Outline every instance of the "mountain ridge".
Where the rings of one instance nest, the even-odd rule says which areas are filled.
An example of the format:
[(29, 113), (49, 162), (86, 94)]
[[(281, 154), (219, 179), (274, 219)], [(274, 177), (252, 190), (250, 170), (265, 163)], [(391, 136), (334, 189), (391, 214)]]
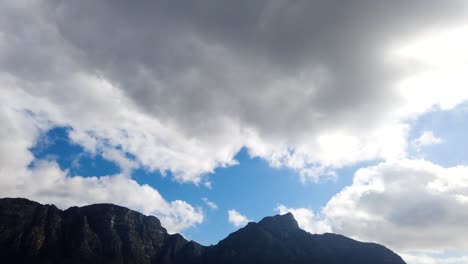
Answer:
[(305, 263), (324, 264), (346, 263), (351, 264), (406, 264), (398, 255), (381, 245), (356, 241), (341, 235), (328, 233), (321, 235), (309, 233), (301, 229), (291, 213), (266, 217), (257, 223), (251, 221), (244, 227), (230, 234), (216, 245), (204, 246), (194, 241), (189, 241), (179, 234), (168, 234), (157, 217), (145, 215), (121, 206), (106, 203), (89, 205), (81, 207), (71, 207), (65, 210), (60, 210), (54, 205), (45, 205), (22, 198), (0, 198), (0, 258), (8, 263), (152, 263), (174, 264), (185, 263), (191, 264), (232, 263), (288, 263), (301, 264)]

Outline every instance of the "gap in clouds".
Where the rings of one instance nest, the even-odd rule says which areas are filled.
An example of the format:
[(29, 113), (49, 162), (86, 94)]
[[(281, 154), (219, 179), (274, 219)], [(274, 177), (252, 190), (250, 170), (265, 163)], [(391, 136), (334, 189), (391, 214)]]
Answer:
[(36, 159), (30, 163), (28, 167), (30, 168), (34, 167), (34, 163), (39, 160), (55, 160), (62, 170), (68, 170), (68, 176), (80, 176), (84, 177), (112, 175), (118, 174), (122, 171), (117, 164), (104, 158), (100, 153), (92, 154), (88, 152), (81, 146), (72, 142), (69, 136), (71, 129), (70, 127), (54, 127), (41, 135), (34, 146), (29, 149)]
[[(286, 168), (273, 168), (264, 159), (250, 156), (246, 148), (242, 148), (235, 157), (239, 165), (222, 168), (217, 168), (214, 173), (208, 175), (213, 188), (188, 184), (181, 184), (175, 181), (169, 172), (164, 176), (157, 172), (150, 172), (140, 168), (133, 172), (132, 178), (140, 184), (147, 184), (159, 190), (162, 196), (169, 200), (178, 199), (184, 200), (193, 205), (203, 207), (205, 216), (204, 221), (195, 228), (191, 228), (184, 231), (184, 235), (204, 245), (216, 244), (230, 233), (238, 229), (228, 222), (228, 210), (235, 210), (241, 213), (253, 221), (259, 221), (265, 216), (277, 214), (274, 209), (280, 204), (286, 204), (292, 207), (306, 207), (311, 209), (315, 212), (319, 212), (335, 194), (352, 183), (354, 172), (361, 167), (376, 164), (376, 161), (361, 163), (337, 171), (338, 176), (335, 181), (325, 181), (317, 184), (309, 182), (301, 183), (298, 179), (297, 171)], [(202, 200), (205, 197), (214, 202), (218, 205), (218, 210), (209, 210)]]
[(431, 131), (437, 137), (444, 141), (438, 144), (423, 146), (419, 153), (412, 145), (408, 150), (408, 156), (412, 158), (422, 158), (445, 167), (450, 167), (460, 165), (468, 165), (468, 154), (466, 150), (468, 147), (468, 124), (468, 102), (465, 102), (450, 110), (434, 110), (423, 115), (415, 121), (409, 134), (409, 140), (410, 142), (419, 137), (424, 131)]

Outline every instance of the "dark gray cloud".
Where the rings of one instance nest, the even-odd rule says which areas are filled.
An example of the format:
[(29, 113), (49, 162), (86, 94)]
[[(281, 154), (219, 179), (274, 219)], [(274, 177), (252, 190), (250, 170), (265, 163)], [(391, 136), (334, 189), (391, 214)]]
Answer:
[[(323, 173), (326, 167), (338, 167), (363, 160), (405, 156), (407, 126), (405, 112), (398, 112), (402, 105), (413, 103), (417, 98), (404, 97), (393, 85), (408, 74), (403, 68), (388, 61), (388, 53), (392, 45), (432, 28), (456, 25), (465, 19), (465, 1), (408, 0), (388, 1), (357, 0), (353, 1), (264, 1), (260, 0), (220, 1), (211, 0), (191, 1), (144, 1), (133, 3), (126, 1), (32, 1), (6, 1), (2, 7), (1, 29), (0, 70), (11, 78), (23, 92), (47, 100), (48, 106), (37, 109), (59, 123), (70, 125), (78, 132), (90, 132), (98, 139), (107, 138), (117, 146), (124, 146), (147, 166), (184, 173), (196, 164), (201, 164), (192, 174), (208, 173), (217, 166), (231, 164), (233, 156), (242, 146), (247, 146), (251, 153), (265, 158), (272, 164)], [(135, 140), (143, 135), (150, 137), (148, 146), (163, 152), (141, 151)], [(200, 153), (210, 153), (208, 160), (196, 161)]]
[[(141, 107), (161, 118), (183, 120), (182, 129), (192, 132), (208, 119), (216, 119), (221, 115), (227, 115), (246, 123), (266, 134), (276, 134), (282, 137), (304, 130), (308, 132), (328, 126), (347, 125), (360, 128), (365, 127), (398, 101), (398, 95), (388, 87), (398, 73), (385, 62), (382, 55), (391, 42), (434, 26), (454, 22), (463, 14), (463, 1), (372, 1), (368, 0), (350, 1), (208, 1), (193, 2), (179, 1), (150, 1), (130, 4), (126, 1), (100, 1), (60, 2), (56, 8), (60, 33), (65, 39), (84, 53), (83, 59), (88, 66), (117, 84)], [(316, 67), (323, 68), (329, 80), (323, 84), (305, 83), (294, 91), (284, 86), (271, 88), (274, 81), (295, 78), (302, 72), (309, 77)], [(206, 128), (202, 127), (194, 133), (204, 133)], [(322, 77), (310, 76), (314, 80)], [(363, 112), (368, 116), (362, 120)]]

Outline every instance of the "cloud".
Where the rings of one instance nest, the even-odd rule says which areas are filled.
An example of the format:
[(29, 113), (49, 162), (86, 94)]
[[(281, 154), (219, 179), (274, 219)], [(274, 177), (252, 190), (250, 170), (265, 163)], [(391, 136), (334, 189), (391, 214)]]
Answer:
[[(393, 60), (398, 62), (399, 66), (413, 73), (402, 79), (395, 87), (402, 94), (406, 101), (413, 101), (401, 107), (400, 112), (405, 112), (409, 115), (417, 115), (423, 112), (439, 109), (444, 110), (449, 110), (466, 100), (468, 93), (464, 88), (468, 80), (467, 76), (463, 73), (468, 70), (468, 52), (460, 47), (468, 46), (468, 24), (466, 20), (461, 25), (445, 28), (431, 28), (427, 29), (422, 33), (407, 39), (405, 42), (395, 46), (392, 50)], [(418, 101), (410, 99), (418, 97)]]
[(438, 144), (442, 144), (444, 141), (443, 139), (435, 136), (432, 131), (424, 131), (420, 136), (412, 141), (412, 143), (418, 151), (420, 151), (422, 147), (427, 146)]
[(242, 227), (246, 225), (250, 220), (245, 216), (241, 214), (235, 210), (229, 210), (228, 213), (228, 221), (236, 227)]
[(112, 203), (124, 206), (148, 215), (154, 215), (159, 218), (164, 226), (172, 233), (181, 231), (198, 224), (202, 223), (204, 217), (201, 209), (193, 207), (182, 200), (166, 201), (157, 190), (145, 184), (141, 185), (124, 174), (111, 175), (99, 177), (82, 177), (78, 176), (70, 177), (67, 170), (62, 170), (55, 161), (47, 160), (36, 160), (28, 149), (34, 146), (40, 134), (50, 128), (51, 124), (41, 118), (28, 112), (13, 109), (9, 103), (15, 103), (4, 101), (0, 107), (0, 148), (3, 153), (0, 157), (0, 194), (5, 197), (25, 197), (43, 203), (49, 203), (54, 204), (63, 209), (73, 206), (78, 206), (96, 203)]
[(312, 210), (305, 208), (288, 208), (283, 205), (279, 205), (275, 210), (279, 212), (279, 214), (284, 214), (290, 212), (294, 215), (294, 217), (298, 223), (300, 228), (311, 233), (324, 234), (322, 233), (333, 232), (328, 222), (321, 217), (315, 215)]
[(401, 254), (402, 256), (408, 264), (464, 264), (468, 262), (468, 257), (460, 256), (439, 256), (436, 254)]
[(341, 233), (368, 241), (375, 241), (391, 247), (400, 251), (421, 250), (463, 250), (468, 242), (465, 224), (468, 220), (468, 167), (460, 166), (445, 168), (424, 160), (399, 160), (391, 162), (383, 162), (374, 166), (359, 169), (354, 176), (353, 184), (345, 188), (331, 199), (321, 212), (329, 222), (334, 232)]
[(208, 199), (209, 198), (203, 197), (202, 200), (209, 208), (214, 210), (218, 209), (218, 205)]
[[(147, 215), (153, 215), (159, 218), (166, 229), (171, 233), (180, 232), (195, 225), (203, 222), (203, 214), (201, 210), (194, 208), (189, 204), (180, 200), (176, 200), (168, 202), (162, 197), (158, 191), (146, 184), (141, 185), (134, 181), (123, 175), (117, 175), (97, 177), (78, 177), (80, 176), (69, 177), (53, 162), (41, 162), (36, 163), (30, 175), (26, 176), (22, 180), (29, 182), (25, 185), (7, 186), (2, 190), (2, 195), (13, 196), (20, 196), (29, 198), (44, 203), (54, 203), (59, 207), (64, 209), (73, 206), (77, 206), (98, 203), (112, 203), (124, 206), (140, 212)], [(11, 192), (7, 187), (13, 187)]]
[[(394, 49), (392, 43), (410, 43), (415, 35), (433, 27), (443, 28), (465, 23), (465, 1), (414, 0), (385, 2), (360, 0), (345, 4), (338, 1), (283, 1), (244, 0), (230, 3), (208, 0), (186, 3), (176, 1), (129, 4), (125, 1), (44, 1), (26, 0), (22, 1), (2, 1), (0, 15), (4, 18), (0, 31), (0, 79), (2, 96), (15, 103), (15, 108), (39, 114), (52, 123), (72, 127), (75, 142), (91, 149), (97, 146), (106, 154), (117, 148), (136, 157), (134, 165), (112, 154), (128, 171), (138, 166), (163, 173), (170, 171), (177, 181), (208, 185), (207, 176), (217, 168), (237, 164), (233, 157), (244, 146), (251, 155), (260, 157), (277, 167), (287, 167), (297, 170), (304, 181), (318, 181), (320, 176), (333, 175), (334, 169), (365, 160), (401, 158), (405, 156), (410, 119), (438, 105), (447, 110), (468, 97), (454, 88), (447, 92), (444, 80), (457, 80), (457, 87), (466, 84), (464, 64), (453, 60), (439, 61), (444, 56), (437, 56), (423, 65), (442, 65), (442, 72), (428, 94), (420, 91), (428, 79), (421, 78), (419, 67), (410, 67), (408, 62), (421, 58), (405, 45), (397, 45), (396, 50), (411, 50), (386, 58)], [(417, 104), (422, 93), (426, 99), (424, 105)], [(433, 48), (442, 52), (446, 45), (437, 45)], [(465, 48), (455, 47), (463, 55)], [(405, 81), (417, 76), (417, 82)]]

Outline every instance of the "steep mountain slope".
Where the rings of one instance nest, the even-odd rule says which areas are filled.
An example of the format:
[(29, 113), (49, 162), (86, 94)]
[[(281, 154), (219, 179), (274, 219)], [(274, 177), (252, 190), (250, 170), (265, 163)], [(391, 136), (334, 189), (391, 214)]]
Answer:
[(312, 235), (299, 228), (292, 214), (264, 218), (260, 223), (250, 223), (245, 227), (231, 234), (217, 245), (208, 247), (201, 246), (195, 242), (186, 240), (179, 234), (169, 235), (156, 217), (144, 215), (126, 208), (110, 204), (98, 204), (81, 207), (72, 207), (63, 211), (52, 205), (44, 205), (21, 198), (0, 198), (0, 258), (3, 263), (136, 263), (140, 264), (151, 263), (177, 264), (182, 263), (244, 263), (303, 263), (326, 264), (342, 263), (355, 264), (405, 264), (399, 256), (382, 246), (371, 243), (363, 243), (336, 234)]
[(388, 249), (380, 245), (372, 243), (362, 243), (343, 236), (329, 233), (321, 235), (311, 234), (299, 228), (298, 224), (291, 213), (283, 215), (279, 215), (271, 217), (267, 217), (258, 223), (250, 223), (245, 227), (230, 235), (213, 248), (208, 250), (206, 255), (207, 263), (295, 263), (299, 264), (306, 263), (314, 263), (341, 264), (345, 263), (374, 264), (379, 263), (384, 264), (405, 263), (400, 257)]

